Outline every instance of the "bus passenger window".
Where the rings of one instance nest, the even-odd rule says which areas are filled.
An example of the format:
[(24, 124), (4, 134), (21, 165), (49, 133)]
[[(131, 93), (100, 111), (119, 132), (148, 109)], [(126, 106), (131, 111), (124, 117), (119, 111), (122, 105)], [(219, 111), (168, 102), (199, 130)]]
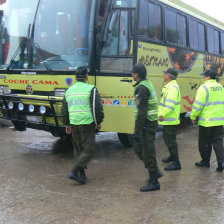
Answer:
[(159, 41), (163, 40), (162, 18), (162, 11), (160, 6), (156, 4), (149, 2), (145, 0), (141, 0), (143, 1), (140, 1), (140, 15), (139, 22), (138, 26), (139, 26), (138, 34), (141, 35), (148, 37), (155, 40), (159, 40)]
[(215, 54), (215, 40), (214, 29), (213, 29), (209, 27), (208, 26), (207, 33), (207, 38), (208, 48), (208, 52), (212, 54)]
[(221, 54), (224, 55), (224, 33), (222, 31), (221, 36)]
[(197, 50), (198, 48), (198, 31), (197, 22), (192, 20), (189, 20), (189, 34), (190, 48), (193, 49)]
[(140, 12), (139, 25), (138, 23), (139, 28), (138, 33), (139, 35), (148, 36), (149, 31), (148, 16), (148, 1), (144, 0), (140, 1), (140, 9), (139, 9), (141, 13)]
[(215, 50), (215, 54), (219, 54), (219, 32), (216, 30), (214, 30), (214, 38)]
[(156, 40), (162, 40), (162, 22), (161, 11), (161, 7), (152, 3), (149, 3), (148, 7), (149, 9), (149, 37)]
[(198, 50), (205, 51), (205, 28), (203, 24), (198, 23), (198, 35), (199, 33), (198, 38)]
[(177, 32), (178, 36), (178, 44), (179, 46), (186, 47), (186, 34), (187, 36), (186, 27), (186, 17), (179, 15), (177, 15), (177, 28), (178, 34)]
[(166, 41), (173, 43), (177, 43), (177, 26), (176, 17), (176, 13), (173, 12), (169, 10), (166, 10), (165, 13), (165, 27), (166, 37)]
[(205, 30), (204, 25), (192, 20), (189, 20), (189, 34), (190, 48), (193, 49), (203, 51), (205, 51)]

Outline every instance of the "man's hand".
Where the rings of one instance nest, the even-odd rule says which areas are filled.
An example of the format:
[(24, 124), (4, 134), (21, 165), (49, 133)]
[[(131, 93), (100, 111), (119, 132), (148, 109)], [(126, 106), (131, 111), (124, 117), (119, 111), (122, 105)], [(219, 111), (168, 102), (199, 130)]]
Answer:
[(159, 121), (163, 121), (164, 119), (164, 118), (161, 114), (159, 117)]
[(194, 126), (196, 124), (196, 120), (191, 120), (191, 122)]
[(66, 126), (66, 134), (68, 134), (68, 135), (72, 133), (72, 129), (70, 125), (68, 126)]
[(98, 132), (99, 131), (100, 131), (102, 127), (101, 123), (100, 125), (99, 123), (96, 128)]

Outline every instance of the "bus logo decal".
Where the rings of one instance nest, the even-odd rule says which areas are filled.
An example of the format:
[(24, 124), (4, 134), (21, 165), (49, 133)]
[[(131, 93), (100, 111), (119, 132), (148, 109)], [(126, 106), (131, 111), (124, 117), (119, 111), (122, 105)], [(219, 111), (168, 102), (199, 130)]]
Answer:
[(67, 78), (66, 80), (66, 84), (69, 86), (71, 86), (73, 81), (73, 79), (71, 78)]
[(27, 94), (32, 94), (33, 93), (33, 89), (31, 85), (27, 85), (26, 90)]

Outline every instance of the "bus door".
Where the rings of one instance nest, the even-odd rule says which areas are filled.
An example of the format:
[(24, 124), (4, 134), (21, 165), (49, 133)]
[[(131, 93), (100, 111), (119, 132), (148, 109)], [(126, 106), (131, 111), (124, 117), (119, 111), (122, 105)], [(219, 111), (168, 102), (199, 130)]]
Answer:
[(96, 85), (101, 95), (103, 106), (104, 104), (105, 118), (103, 125), (103, 131), (117, 132), (122, 133), (133, 133), (134, 129), (133, 102), (133, 80), (131, 75), (131, 71), (134, 61), (133, 51), (134, 35), (135, 8), (132, 8), (134, 1), (126, 0), (124, 1), (113, 1), (112, 5), (106, 13), (107, 16), (103, 22), (104, 25), (102, 39), (102, 47), (98, 56), (99, 66), (96, 78)]

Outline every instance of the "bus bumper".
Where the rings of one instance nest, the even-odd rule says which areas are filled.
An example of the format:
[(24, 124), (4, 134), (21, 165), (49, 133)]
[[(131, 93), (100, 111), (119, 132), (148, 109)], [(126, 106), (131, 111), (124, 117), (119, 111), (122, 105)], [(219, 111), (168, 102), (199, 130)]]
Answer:
[(20, 124), (24, 126), (24, 127), (42, 130), (49, 132), (53, 135), (57, 137), (66, 135), (65, 130), (65, 126), (62, 124), (60, 112), (62, 101), (62, 99), (52, 97), (28, 96), (24, 96), (9, 94), (11, 95), (0, 95), (0, 118), (10, 120), (14, 124)]

